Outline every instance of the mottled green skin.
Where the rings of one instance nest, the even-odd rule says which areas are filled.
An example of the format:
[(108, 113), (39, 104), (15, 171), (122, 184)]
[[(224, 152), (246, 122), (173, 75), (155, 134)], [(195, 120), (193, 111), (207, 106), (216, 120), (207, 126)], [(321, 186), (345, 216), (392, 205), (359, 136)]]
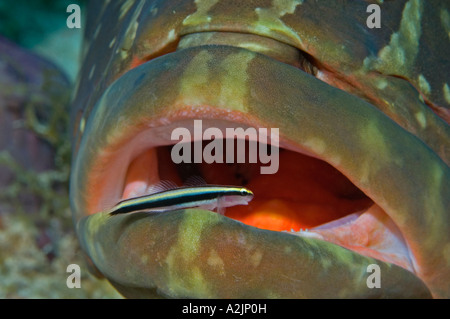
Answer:
[[(167, 1), (143, 1), (115, 1), (106, 6), (100, 1), (93, 2), (88, 10), (82, 76), (75, 101), (73, 113), (88, 118), (95, 104), (106, 88), (128, 69), (133, 58), (146, 59), (161, 55), (167, 45), (175, 45), (182, 35), (204, 31), (230, 31), (262, 35), (291, 45), (311, 55), (322, 67), (324, 72), (341, 76), (323, 80), (333, 85), (340, 87), (371, 102), (406, 129), (421, 138), (449, 164), (450, 159), (449, 126), (439, 119), (421, 99), (420, 94), (436, 109), (449, 119), (450, 97), (444, 87), (450, 85), (449, 41), (447, 41), (449, 29), (448, 15), (450, 11), (448, 1), (387, 1), (381, 5), (382, 14), (382, 29), (370, 29), (366, 27), (366, 7), (371, 2), (359, 1), (338, 2), (314, 1), (293, 1), (274, 1), (279, 7), (273, 7), (270, 1), (199, 1), (198, 8), (194, 1), (177, 0)], [(422, 73), (430, 86), (430, 91), (420, 90), (419, 77)], [(417, 114), (426, 121), (425, 128), (417, 118)], [(257, 7), (263, 8), (263, 13), (254, 12)], [(80, 118), (76, 117), (76, 129)]]
[[(449, 126), (427, 106), (414, 86), (419, 88), (425, 99), (436, 111), (448, 108), (442, 76), (449, 67), (448, 58), (414, 43), (415, 36), (410, 33), (405, 41), (397, 40), (404, 37), (402, 24), (416, 16), (416, 43), (433, 26), (437, 34), (426, 38), (426, 44), (434, 49), (439, 41), (439, 33), (443, 27), (422, 23), (441, 10), (436, 3), (410, 0), (407, 4), (386, 2), (383, 6), (383, 26), (379, 31), (365, 28), (365, 3), (351, 1), (341, 8), (329, 8), (331, 2), (282, 2), (247, 1), (242, 5), (219, 1), (135, 1), (119, 2), (102, 9), (103, 14), (94, 13), (98, 23), (88, 24), (88, 48), (74, 108), (74, 133), (79, 139), (75, 145), (71, 184), (71, 200), (81, 244), (99, 269), (126, 296), (152, 296), (156, 293), (172, 297), (424, 297), (431, 292), (434, 297), (450, 297), (450, 211)], [(126, 152), (126, 143), (149, 123), (156, 127), (165, 125), (158, 119), (217, 118), (231, 123), (279, 128), (283, 145), (299, 147), (335, 166), (388, 213), (400, 229), (412, 253), (416, 276), (399, 267), (376, 261), (381, 267), (384, 280), (380, 290), (367, 289), (365, 268), (375, 260), (326, 242), (258, 229), (203, 211), (189, 210), (154, 216), (144, 215), (108, 217), (100, 213), (87, 217), (83, 216), (98, 212), (90, 197), (100, 185), (115, 182), (106, 174), (112, 153)], [(158, 56), (167, 43), (175, 42), (180, 35), (200, 31), (230, 31), (249, 32), (273, 38), (301, 49), (314, 58), (321, 72), (321, 81), (293, 67), (244, 49), (221, 46), (184, 49), (151, 61), (125, 74), (132, 60)], [(403, 51), (404, 61), (393, 60), (399, 51)], [(192, 114), (179, 116), (187, 107)], [(392, 30), (399, 30), (397, 36), (391, 36)], [(422, 58), (423, 50), (429, 53), (426, 59)], [(424, 85), (424, 76), (432, 89)]]
[[(425, 298), (430, 296), (423, 284), (410, 273), (397, 266), (368, 258), (327, 242), (293, 236), (286, 233), (270, 231), (249, 227), (212, 212), (192, 209), (184, 211), (176, 211), (147, 218), (146, 214), (131, 214), (113, 218), (101, 213), (81, 221), (81, 229), (85, 231), (84, 244), (90, 248), (89, 253), (106, 276), (127, 296), (135, 298), (152, 297), (157, 294), (170, 297), (187, 296), (197, 298), (369, 298)], [(367, 265), (377, 263), (383, 275), (381, 289), (367, 289)], [(95, 249), (87, 242), (103, 242), (102, 246)], [(126, 256), (126, 260), (118, 262), (117, 255)], [(133, 246), (133, 255), (126, 251)]]

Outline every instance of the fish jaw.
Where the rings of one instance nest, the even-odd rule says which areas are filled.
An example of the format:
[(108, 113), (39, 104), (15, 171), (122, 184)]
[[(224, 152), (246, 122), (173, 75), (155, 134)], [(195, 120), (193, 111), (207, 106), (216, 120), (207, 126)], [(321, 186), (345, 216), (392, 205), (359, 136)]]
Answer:
[[(193, 296), (226, 297), (264, 296), (291, 297), (318, 297), (324, 286), (323, 274), (348, 268), (348, 264), (332, 265), (341, 253), (346, 261), (360, 258), (354, 274), (369, 297), (375, 293), (369, 292), (361, 274), (369, 263), (382, 263), (384, 271), (403, 279), (414, 287), (397, 292), (393, 287), (399, 282), (384, 288), (382, 295), (406, 296), (407, 291), (415, 291), (419, 297), (428, 295), (421, 279), (435, 296), (446, 296), (445, 278), (449, 277), (446, 251), (436, 251), (436, 246), (447, 247), (450, 241), (448, 233), (448, 212), (449, 168), (417, 138), (404, 130), (371, 105), (349, 94), (331, 87), (294, 68), (248, 50), (228, 47), (199, 47), (182, 50), (151, 61), (125, 74), (110, 87), (99, 101), (88, 120), (74, 165), (71, 181), (71, 198), (77, 221), (80, 240), (93, 261), (105, 276), (120, 287), (137, 287), (139, 279), (146, 278), (148, 285), (139, 287), (171, 297)], [(203, 230), (215, 218), (205, 211), (190, 210), (153, 217), (140, 214), (136, 217), (104, 218), (101, 211), (122, 196), (120, 188), (104, 189), (102, 185), (114, 185), (115, 175), (108, 183), (108, 166), (115, 167), (114, 159), (129, 161), (145, 148), (168, 143), (171, 129), (195, 118), (210, 120), (212, 125), (225, 122), (236, 126), (279, 127), (283, 145), (323, 159), (343, 173), (381, 207), (400, 230), (408, 248), (415, 277), (408, 271), (391, 264), (378, 261), (322, 240), (257, 229), (223, 217), (217, 224), (226, 225), (214, 232), (226, 236), (229, 226), (250, 241), (264, 239), (257, 256), (276, 256), (274, 247), (294, 240), (297, 245), (287, 264), (302, 269), (303, 254), (315, 255), (311, 269), (323, 268), (314, 280), (306, 282), (307, 286), (296, 285), (293, 295), (275, 287), (267, 287), (255, 293), (262, 281), (253, 282), (253, 289), (245, 289), (239, 284), (252, 285), (252, 280), (239, 282), (221, 294), (214, 286), (213, 279), (202, 282), (211, 288), (204, 290), (195, 283), (183, 281), (182, 278), (206, 278), (211, 265), (193, 269), (197, 274), (180, 273), (179, 269), (172, 269), (171, 253), (187, 247), (174, 244), (148, 251), (147, 256), (165, 255), (159, 264), (166, 264), (170, 268), (156, 269), (146, 261), (144, 268), (133, 257), (147, 255), (139, 248), (138, 240), (149, 240), (148, 231), (156, 220), (165, 223), (151, 233), (164, 239), (178, 233), (193, 235), (199, 226)], [(350, 281), (342, 282), (342, 291), (330, 290), (335, 296), (352, 297)], [(233, 259), (233, 268), (242, 269), (253, 258), (242, 252), (239, 260)], [(114, 249), (107, 238), (112, 230), (124, 242)], [(170, 269), (176, 274), (162, 283), (154, 282), (161, 272)], [(279, 280), (285, 273), (272, 268), (278, 263), (265, 263), (266, 271), (279, 272), (275, 277)], [(209, 237), (200, 240), (213, 256), (214, 244)], [(133, 278), (121, 276), (126, 267), (138, 267), (129, 272)], [(166, 218), (184, 227), (170, 227), (164, 222)], [(231, 242), (229, 247), (221, 247), (228, 253), (236, 249)], [(331, 259), (321, 258), (331, 251), (336, 252)], [(153, 144), (142, 145), (150, 136)], [(240, 277), (236, 271), (230, 271), (229, 275)], [(308, 280), (298, 274), (298, 282)], [(443, 269), (438, 275), (432, 269)], [(292, 275), (290, 282), (295, 282), (296, 275)], [(433, 221), (430, 214), (425, 212), (433, 211)], [(138, 143), (143, 149), (134, 148)]]
[[(159, 297), (223, 298), (429, 298), (430, 294), (424, 284), (411, 273), (400, 267), (358, 254), (325, 241), (295, 236), (282, 232), (269, 231), (248, 226), (210, 211), (192, 209), (159, 214), (151, 218), (144, 213), (122, 215), (112, 218), (101, 212), (80, 220), (78, 226), (83, 235), (80, 241), (101, 271), (123, 295), (133, 298)], [(382, 275), (382, 289), (368, 289), (367, 284), (367, 265), (378, 264)], [(94, 249), (93, 242), (102, 244)]]

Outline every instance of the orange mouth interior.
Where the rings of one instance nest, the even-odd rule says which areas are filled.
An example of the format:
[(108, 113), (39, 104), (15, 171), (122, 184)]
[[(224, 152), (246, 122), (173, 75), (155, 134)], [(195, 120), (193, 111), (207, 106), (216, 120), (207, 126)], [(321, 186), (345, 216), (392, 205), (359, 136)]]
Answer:
[[(248, 163), (248, 141), (246, 147), (246, 163), (237, 163), (237, 151), (233, 163), (216, 163), (208, 164), (203, 162), (198, 164), (188, 163), (175, 164), (171, 158), (171, 146), (163, 146), (152, 149), (138, 156), (131, 164), (128, 170), (126, 182), (127, 186), (145, 180), (145, 184), (154, 184), (161, 180), (168, 180), (180, 186), (189, 178), (193, 176), (199, 176), (209, 184), (243, 186), (251, 190), (254, 194), (253, 200), (246, 206), (240, 206), (228, 207), (225, 212), (225, 216), (259, 228), (277, 231), (298, 231), (302, 229), (309, 229), (366, 209), (374, 203), (368, 197), (336, 169), (324, 161), (305, 155), (285, 149), (279, 149), (279, 170), (274, 174), (261, 174), (260, 168), (271, 164), (255, 163)], [(123, 198), (130, 197), (125, 190)], [(208, 143), (204, 140), (203, 147)]]

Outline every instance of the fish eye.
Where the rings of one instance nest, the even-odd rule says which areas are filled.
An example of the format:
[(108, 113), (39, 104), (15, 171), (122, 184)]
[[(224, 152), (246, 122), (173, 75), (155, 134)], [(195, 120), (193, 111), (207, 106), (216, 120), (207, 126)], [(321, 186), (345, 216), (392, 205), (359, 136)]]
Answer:
[(242, 187), (240, 191), (242, 197), (243, 196), (247, 196), (249, 193), (247, 189), (243, 188)]

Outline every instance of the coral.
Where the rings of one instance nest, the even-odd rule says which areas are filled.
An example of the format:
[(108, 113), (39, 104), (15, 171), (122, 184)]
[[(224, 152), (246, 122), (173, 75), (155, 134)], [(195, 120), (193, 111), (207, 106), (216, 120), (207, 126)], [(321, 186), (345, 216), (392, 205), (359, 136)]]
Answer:
[[(100, 280), (89, 274), (75, 235), (73, 231), (64, 230), (58, 219), (49, 220), (46, 232), (53, 238), (42, 247), (38, 246), (38, 238), (43, 236), (42, 231), (23, 214), (4, 214), (0, 215), (1, 222), (0, 229), (0, 298), (117, 298), (121, 296), (104, 280)], [(66, 284), (67, 277), (71, 274), (66, 272), (67, 266), (71, 264), (78, 264), (81, 268), (81, 289), (75, 288), (69, 289)]]

